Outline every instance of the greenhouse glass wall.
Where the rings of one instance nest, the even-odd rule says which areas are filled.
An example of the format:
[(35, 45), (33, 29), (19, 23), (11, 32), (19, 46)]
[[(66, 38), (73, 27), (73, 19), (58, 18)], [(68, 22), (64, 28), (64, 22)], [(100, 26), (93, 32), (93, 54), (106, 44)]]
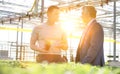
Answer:
[[(97, 18), (96, 18), (103, 27), (104, 29), (104, 51), (105, 61), (115, 60), (120, 61), (120, 6), (119, 8), (120, 1), (118, 0), (114, 1), (110, 0), (109, 2), (105, 2), (108, 0), (103, 0), (103, 2), (100, 1), (102, 0), (19, 0), (0, 0), (0, 45), (0, 59), (13, 60), (31, 61), (35, 61), (36, 55), (39, 52), (34, 51), (31, 49), (30, 48), (30, 39), (32, 30), (34, 27), (34, 26), (38, 25), (42, 22), (44, 22), (47, 20), (46, 13), (47, 8), (51, 5), (56, 5), (60, 7), (62, 12), (60, 15), (60, 22), (64, 25), (63, 28), (66, 31), (68, 39), (68, 43), (69, 47), (67, 51), (63, 51), (63, 55), (66, 55), (69, 61), (74, 61), (75, 55), (76, 57), (76, 52), (81, 35), (84, 28), (81, 22), (80, 13), (80, 7), (87, 4), (90, 4), (95, 6), (98, 12), (97, 13)], [(67, 19), (68, 17), (69, 19), (69, 20)], [(69, 30), (68, 28), (69, 26)]]

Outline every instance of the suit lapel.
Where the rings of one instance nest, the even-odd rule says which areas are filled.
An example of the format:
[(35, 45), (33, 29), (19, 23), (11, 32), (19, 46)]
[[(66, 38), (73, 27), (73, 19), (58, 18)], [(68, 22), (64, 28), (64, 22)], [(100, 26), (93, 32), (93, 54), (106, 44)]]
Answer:
[(90, 30), (91, 32), (93, 25), (94, 27), (94, 22), (93, 22), (90, 24), (89, 25), (85, 30), (82, 35), (80, 42), (79, 46), (80, 44), (80, 49), (84, 43), (87, 37), (88, 38), (89, 38)]
[(91, 22), (87, 28), (86, 28), (82, 34), (79, 45), (78, 45), (76, 57), (76, 62), (79, 62), (80, 60), (80, 52), (84, 43), (87, 39), (88, 37), (89, 39), (89, 36), (90, 32), (95, 25), (96, 21), (95, 19), (92, 23)]

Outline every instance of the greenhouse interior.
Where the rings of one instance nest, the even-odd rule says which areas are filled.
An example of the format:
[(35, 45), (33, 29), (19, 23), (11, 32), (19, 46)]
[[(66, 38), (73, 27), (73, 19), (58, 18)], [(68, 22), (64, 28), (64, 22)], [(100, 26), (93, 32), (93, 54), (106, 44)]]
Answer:
[[(38, 53), (38, 52), (31, 49), (30, 46), (30, 39), (33, 28), (41, 23), (46, 22), (47, 18), (46, 12), (48, 7), (52, 5), (55, 5), (59, 7), (61, 11), (60, 20), (59, 20), (62, 24), (63, 28), (67, 35), (68, 46), (68, 50), (66, 51), (62, 51), (62, 54), (66, 56), (68, 60), (68, 63), (73, 62), (75, 61), (76, 53), (81, 35), (84, 28), (83, 24), (81, 22), (80, 14), (81, 12), (80, 7), (86, 5), (92, 5), (96, 8), (97, 12), (97, 15), (96, 20), (102, 25), (104, 32), (104, 53), (105, 63), (110, 65), (111, 66), (120, 67), (120, 42), (120, 0), (0, 0), (0, 60), (20, 61), (26, 62), (27, 61), (32, 62), (36, 62), (36, 56)], [(66, 74), (78, 74), (76, 73), (63, 73)], [(120, 74), (120, 68), (118, 73), (115, 74)], [(49, 74), (53, 74), (55, 73), (51, 73)], [(93, 74), (95, 73), (91, 73), (89, 74)], [(107, 74), (111, 74), (113, 73), (109, 73)], [(85, 73), (80, 72), (83, 74)], [(2, 74), (1, 71), (0, 74)], [(33, 73), (36, 74), (38, 73)], [(48, 73), (43, 73), (46, 74)]]

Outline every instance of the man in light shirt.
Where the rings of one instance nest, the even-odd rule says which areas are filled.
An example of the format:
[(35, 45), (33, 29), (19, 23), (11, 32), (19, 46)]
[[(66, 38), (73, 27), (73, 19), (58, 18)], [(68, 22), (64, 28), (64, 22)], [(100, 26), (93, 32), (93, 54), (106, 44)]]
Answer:
[(65, 33), (62, 29), (60, 24), (57, 23), (57, 22), (59, 18), (59, 7), (55, 6), (50, 6), (47, 11), (47, 14), (48, 18), (47, 22), (41, 23), (41, 25), (35, 26), (32, 32), (30, 43), (30, 48), (34, 50), (39, 52), (39, 53), (36, 58), (36, 61), (39, 62), (47, 61), (49, 63), (59, 63), (66, 62), (65, 57), (64, 59), (61, 55), (61, 50), (67, 50), (68, 48), (67, 38)]

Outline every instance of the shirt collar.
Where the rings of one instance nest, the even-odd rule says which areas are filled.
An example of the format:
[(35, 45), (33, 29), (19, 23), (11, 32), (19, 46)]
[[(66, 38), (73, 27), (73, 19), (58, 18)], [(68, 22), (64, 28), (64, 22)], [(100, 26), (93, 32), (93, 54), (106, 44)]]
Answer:
[(93, 18), (88, 24), (88, 27), (92, 22), (93, 24), (93, 21), (97, 20)]

